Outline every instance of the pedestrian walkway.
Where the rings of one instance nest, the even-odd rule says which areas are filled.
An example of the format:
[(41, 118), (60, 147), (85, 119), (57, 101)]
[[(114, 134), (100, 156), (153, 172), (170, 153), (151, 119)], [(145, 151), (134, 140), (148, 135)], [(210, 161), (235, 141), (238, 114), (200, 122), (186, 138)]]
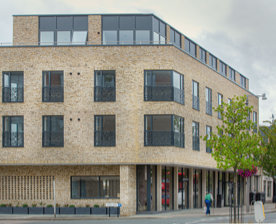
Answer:
[[(109, 217), (105, 215), (57, 215), (55, 219), (52, 215), (0, 215), (0, 220), (57, 220), (99, 220), (114, 219), (118, 219), (116, 216)], [(146, 214), (139, 214), (132, 216), (124, 217), (120, 216), (119, 219), (147, 219), (163, 218), (186, 217), (206, 217), (205, 213), (203, 209), (189, 209), (185, 210), (181, 210), (168, 212), (161, 212)], [(229, 207), (225, 207), (223, 208), (211, 208), (211, 216), (229, 216)], [(265, 212), (266, 213), (276, 212), (275, 204), (269, 203), (264, 204)], [(248, 214), (254, 214), (254, 209), (252, 205)], [(245, 207), (244, 210), (245, 212)]]

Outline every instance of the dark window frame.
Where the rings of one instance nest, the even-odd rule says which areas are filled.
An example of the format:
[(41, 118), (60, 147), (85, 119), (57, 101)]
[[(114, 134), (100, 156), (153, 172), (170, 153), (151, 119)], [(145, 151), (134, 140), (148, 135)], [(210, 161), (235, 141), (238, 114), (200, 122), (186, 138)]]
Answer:
[[(2, 74), (2, 103), (20, 103), (24, 102), (24, 71), (3, 71)], [(10, 91), (12, 87), (11, 86), (11, 77), (13, 74), (14, 73), (22, 73), (22, 87), (17, 87), (17, 89), (19, 88), (23, 89), (21, 91), (22, 96), (22, 100), (11, 101), (11, 91)], [(4, 76), (7, 75), (9, 76), (9, 87), (5, 87), (5, 83)], [(8, 88), (9, 90), (9, 100), (5, 100), (5, 88)], [(18, 95), (17, 93), (17, 97), (18, 99)]]
[[(222, 105), (223, 101), (223, 94), (219, 93), (218, 94), (218, 107)], [(222, 119), (222, 115), (218, 110), (218, 119)]]
[[(181, 36), (182, 36), (180, 32), (177, 31), (171, 27), (170, 28), (170, 43), (171, 43), (178, 47), (179, 48), (181, 48), (182, 39)], [(179, 35), (179, 43), (177, 43), (176, 38), (176, 34)], [(171, 35), (173, 32), (173, 41)]]
[[(160, 147), (167, 146), (172, 146), (181, 148), (185, 148), (185, 118), (177, 115), (171, 114), (145, 114), (144, 117), (144, 146), (147, 147), (156, 146)], [(167, 132), (171, 132), (171, 142), (170, 144), (160, 145), (152, 144), (150, 143), (146, 144), (147, 140), (147, 132), (155, 132), (152, 130), (153, 124), (153, 117), (164, 116), (170, 117), (171, 126), (171, 130)], [(181, 142), (180, 145), (175, 145), (175, 133), (177, 133), (174, 128), (174, 123), (175, 117), (181, 118), (180, 119), (180, 125), (182, 125), (180, 128), (180, 132), (178, 132), (182, 135), (183, 133), (183, 145)], [(150, 119), (151, 127), (150, 131), (146, 129), (146, 125), (147, 117)]]
[[(23, 148), (24, 146), (24, 116), (20, 115), (18, 116), (2, 116), (2, 147), (5, 148)], [(22, 145), (14, 146), (13, 147), (10, 143), (10, 145), (6, 145), (4, 140), (5, 138), (5, 118), (8, 118), (9, 120), (8, 124), (9, 126), (9, 131), (10, 129), (9, 133), (11, 133), (11, 119), (12, 117), (21, 118), (22, 118)], [(17, 142), (18, 140), (18, 136), (19, 132), (17, 129)], [(10, 141), (11, 143), (11, 138)]]
[(227, 77), (227, 65), (223, 62), (220, 60), (219, 61), (219, 73), (224, 76)]
[[(59, 71), (55, 71), (51, 70), (52, 71), (42, 71), (42, 102), (52, 102), (56, 103), (60, 102), (64, 102), (64, 71), (58, 70)], [(51, 100), (51, 87), (52, 89), (51, 80), (51, 76), (52, 72), (55, 73), (61, 73), (60, 76), (61, 74), (62, 85), (58, 86), (54, 86), (58, 89), (58, 88), (62, 89), (61, 93), (62, 93), (61, 99), (59, 100)], [(50, 79), (49, 80), (49, 86), (45, 85), (44, 81), (44, 77), (45, 75), (49, 75)], [(45, 97), (44, 88), (49, 88), (49, 100), (46, 100)]]
[(240, 86), (244, 88), (247, 88), (247, 84), (246, 77), (245, 77), (242, 75), (240, 75)]
[[(209, 127), (210, 131), (210, 136), (212, 132), (212, 126), (206, 125), (206, 136), (208, 136), (208, 132), (207, 130)], [(212, 153), (212, 149), (209, 147), (208, 148), (207, 142), (206, 140), (206, 152), (208, 153)], [(208, 137), (207, 138), (208, 140)]]
[[(185, 46), (184, 47), (184, 51), (188, 53), (190, 55), (195, 58), (197, 57), (197, 44), (188, 38), (186, 37), (184, 37)], [(195, 51), (194, 54), (192, 54), (191, 45), (192, 43), (195, 47)], [(188, 47), (187, 45), (188, 43)]]
[[(42, 147), (53, 148), (53, 147), (57, 147), (59, 148), (64, 147), (64, 115), (43, 115), (42, 118)], [(52, 144), (51, 139), (50, 142), (49, 140), (50, 144), (46, 145), (44, 139), (45, 133), (44, 129), (45, 129), (44, 123), (44, 119), (46, 118), (50, 118), (50, 121), (48, 121), (50, 124), (50, 131), (48, 131), (46, 132), (52, 133), (52, 129), (51, 125), (52, 127), (51, 121), (52, 117), (59, 117), (61, 118), (62, 116), (63, 125), (62, 136), (62, 140), (61, 144), (57, 145)]]
[[(112, 114), (108, 114), (104, 115), (94, 115), (94, 147), (116, 147), (116, 115)], [(114, 117), (114, 144), (112, 141), (111, 144), (101, 144), (97, 145), (96, 143), (97, 141), (96, 142), (97, 135), (96, 137), (96, 132), (104, 132), (102, 131), (103, 127), (103, 118), (106, 117)], [(101, 131), (96, 131), (96, 118), (99, 117), (100, 117), (101, 121)], [(103, 141), (102, 139), (101, 141)]]
[[(199, 52), (200, 50), (199, 55), (200, 53), (200, 61), (204, 63), (205, 64), (207, 64), (207, 51), (204, 49), (200, 47), (199, 50), (200, 48)], [(203, 56), (204, 54), (204, 58)]]
[[(195, 151), (200, 151), (200, 127), (199, 122), (193, 121), (192, 122), (192, 149)], [(194, 136), (194, 134), (193, 127), (195, 123), (195, 128), (198, 128), (195, 130), (197, 130), (195, 134), (197, 133), (198, 134)], [(198, 148), (196, 147), (197, 145), (198, 147)]]
[(235, 82), (236, 82), (236, 74), (235, 70), (230, 67), (229, 68), (229, 79)]
[[(94, 102), (116, 102), (116, 71), (114, 70), (95, 70), (94, 73)], [(98, 99), (97, 96), (97, 92), (96, 88), (98, 87), (101, 88), (105, 88), (102, 84), (104, 83), (101, 83), (101, 86), (97, 86), (97, 72), (100, 72), (101, 73), (101, 77), (102, 77), (106, 74), (103, 74), (103, 72), (114, 72), (113, 77), (114, 75), (114, 86), (109, 88), (114, 88), (113, 92), (114, 96), (114, 99), (113, 97), (113, 96), (112, 96), (110, 100), (108, 100), (108, 97), (106, 100), (101, 98), (105, 98), (103, 97), (100, 98), (102, 99)], [(103, 78), (102, 79), (103, 81)]]
[[(90, 176), (86, 175), (88, 176), (70, 176), (70, 199), (73, 200), (77, 200), (94, 199), (120, 199), (120, 197), (106, 197), (102, 196), (102, 189), (100, 188), (101, 178), (106, 178), (111, 177), (111, 178), (115, 177), (119, 178), (119, 186), (120, 184), (120, 175), (108, 175), (94, 176)], [(98, 178), (98, 197), (82, 197), (81, 192), (81, 187), (82, 185), (80, 180), (79, 186), (80, 190), (79, 195), (80, 193), (80, 197), (73, 197), (72, 191), (73, 187), (73, 183), (72, 179), (75, 178), (82, 178), (89, 177), (94, 177)], [(120, 185), (119, 187), (119, 195), (120, 193)]]
[[(72, 16), (64, 15), (60, 15), (58, 16), (39, 16), (38, 34), (39, 44), (39, 45), (44, 46), (58, 46), (75, 45), (87, 45), (88, 39), (88, 16), (86, 15), (70, 15)], [(55, 24), (55, 29), (51, 28), (47, 29), (41, 29), (40, 23), (41, 25), (40, 18), (42, 17), (55, 17), (55, 21), (56, 25)], [(58, 29), (57, 19), (61, 17), (72, 17), (72, 28), (63, 30), (64, 29)], [(75, 44), (72, 42), (73, 38), (73, 35), (74, 31), (85, 31), (87, 32), (85, 44)], [(60, 31), (66, 31), (70, 32), (70, 43), (58, 44), (57, 39), (57, 32)], [(41, 44), (40, 37), (41, 39), (41, 32), (53, 32), (54, 34), (54, 40), (53, 44)], [(76, 27), (75, 29), (74, 25), (74, 21), (75, 17), (87, 17), (87, 29), (81, 29)]]
[(211, 117), (212, 115), (212, 89), (208, 87), (206, 87), (205, 92), (205, 94), (209, 94), (205, 96), (206, 100), (206, 114), (210, 115)]
[[(144, 101), (153, 101), (162, 102), (160, 101), (170, 102), (172, 101), (180, 104), (185, 105), (185, 84), (184, 75), (174, 70), (144, 70)], [(152, 97), (148, 96), (151, 94), (146, 94), (148, 90), (152, 92), (154, 89), (158, 87), (153, 82), (153, 78), (154, 72), (170, 72), (171, 86), (163, 86), (163, 88), (171, 88), (171, 99), (152, 99)], [(177, 73), (180, 77), (180, 83), (179, 83), (182, 88), (178, 89), (179, 88), (174, 87), (174, 73)], [(147, 77), (147, 73), (150, 73), (150, 80), (151, 84), (150, 85), (146, 85)], [(175, 90), (179, 90), (179, 101), (177, 100), (175, 92), (177, 91)], [(147, 88), (148, 88), (150, 89), (146, 89)]]
[[(198, 82), (194, 80), (192, 80), (192, 108), (198, 111), (200, 111), (200, 103), (199, 88), (199, 82)], [(197, 95), (193, 94), (195, 93), (194, 87), (194, 84), (198, 85), (197, 86)]]
[(209, 68), (210, 66), (213, 70), (217, 71), (217, 58), (213, 55), (209, 53)]

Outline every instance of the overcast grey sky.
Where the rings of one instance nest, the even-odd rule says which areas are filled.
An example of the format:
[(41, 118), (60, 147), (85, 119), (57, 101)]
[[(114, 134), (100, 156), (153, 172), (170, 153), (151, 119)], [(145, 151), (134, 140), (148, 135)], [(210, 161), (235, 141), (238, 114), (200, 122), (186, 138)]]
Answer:
[(0, 42), (12, 42), (12, 15), (21, 14), (67, 14), (82, 13), (86, 14), (101, 13), (153, 13), (198, 43), (219, 58), (250, 79), (250, 91), (256, 94), (267, 93), (268, 100), (264, 101), (260, 100), (260, 124), (264, 120), (271, 119), (272, 113), (276, 115), (276, 78), (275, 74), (276, 68), (276, 0), (0, 0)]

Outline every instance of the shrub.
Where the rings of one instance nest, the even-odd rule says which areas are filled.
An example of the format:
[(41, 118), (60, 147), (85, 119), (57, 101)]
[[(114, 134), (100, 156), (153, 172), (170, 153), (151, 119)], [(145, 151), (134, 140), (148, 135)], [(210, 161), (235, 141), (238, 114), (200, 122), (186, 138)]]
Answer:
[(74, 205), (69, 205), (70, 208), (74, 208), (76, 206)]
[(50, 208), (54, 207), (53, 206), (52, 204), (49, 204), (45, 207)]
[(85, 207), (89, 208), (91, 206), (88, 204), (86, 204)]
[(0, 204), (0, 207), (6, 207), (6, 204)]
[(32, 204), (32, 207), (37, 207), (37, 204), (33, 203), (35, 204)]
[(25, 208), (29, 206), (27, 204), (23, 204), (23, 205), (21, 206)]
[(100, 205), (96, 204), (95, 203), (94, 208), (99, 208), (99, 206)]

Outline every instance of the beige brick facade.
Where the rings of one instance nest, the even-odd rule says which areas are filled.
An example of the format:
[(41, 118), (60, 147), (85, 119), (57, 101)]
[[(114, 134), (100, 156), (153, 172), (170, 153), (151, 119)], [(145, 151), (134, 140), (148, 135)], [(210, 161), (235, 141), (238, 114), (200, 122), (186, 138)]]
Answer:
[[(217, 93), (223, 94), (224, 101), (237, 95), (249, 95), (249, 104), (254, 107), (253, 111), (258, 112), (258, 98), (252, 94), (174, 46), (151, 46), (50, 46), (0, 47), (0, 71), (24, 71), (24, 103), (0, 103), (1, 107), (0, 115), (24, 115), (24, 147), (18, 148), (0, 148), (0, 170), (2, 176), (54, 176), (56, 180), (56, 195), (57, 203), (81, 205), (92, 204), (103, 204), (110, 201), (122, 203), (123, 207), (121, 211), (123, 215), (130, 215), (136, 213), (136, 164), (149, 164), (158, 165), (158, 194), (160, 194), (160, 179), (161, 166), (178, 166), (211, 169), (216, 169), (216, 163), (206, 151), (206, 146), (204, 141), (200, 138), (200, 151), (192, 151), (192, 121), (199, 122), (200, 136), (205, 136), (206, 125), (212, 126), (214, 131), (219, 121), (214, 110), (212, 116), (206, 114), (205, 87), (212, 88), (212, 107), (218, 106)], [(185, 119), (185, 147), (144, 147), (144, 114), (173, 114), (181, 116)], [(174, 70), (184, 75), (185, 106), (174, 102), (144, 102), (144, 70)], [(70, 195), (70, 176), (112, 175), (120, 175), (120, 199), (71, 200)], [(116, 102), (94, 102), (94, 70), (116, 70)], [(64, 147), (42, 147), (42, 115), (64, 115)], [(94, 147), (94, 115), (116, 115), (116, 147)], [(48, 103), (42, 102), (42, 71), (64, 71), (64, 102), (54, 103)], [(14, 35), (13, 40), (15, 45), (22, 42), (38, 43), (38, 16), (14, 16)], [(101, 15), (88, 15), (88, 44), (100, 45), (102, 33)], [(192, 80), (199, 82), (200, 111), (192, 109)], [(167, 41), (169, 41), (170, 28), (167, 24)], [(159, 197), (156, 205), (160, 210), (161, 202)], [(182, 47), (184, 50), (184, 38), (182, 34)], [(44, 199), (43, 204), (52, 203)], [(196, 53), (199, 57), (199, 46)], [(0, 119), (0, 127), (2, 127), (2, 119)], [(2, 98), (2, 91), (0, 91), (0, 98)], [(0, 138), (0, 145), (2, 145), (2, 138)], [(209, 59), (207, 51), (207, 64)], [(10, 200), (5, 202), (16, 202)]]

